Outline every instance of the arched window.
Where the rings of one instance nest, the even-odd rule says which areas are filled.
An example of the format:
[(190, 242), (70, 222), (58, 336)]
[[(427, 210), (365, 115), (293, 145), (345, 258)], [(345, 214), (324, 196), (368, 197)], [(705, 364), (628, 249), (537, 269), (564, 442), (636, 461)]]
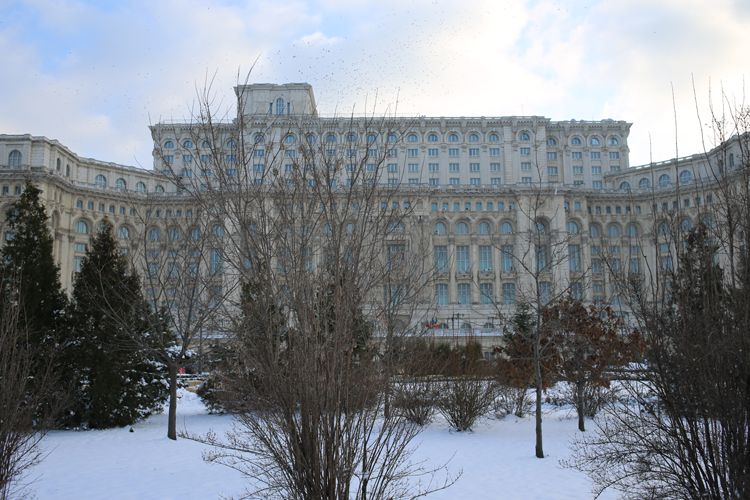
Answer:
[(97, 231), (98, 233), (102, 233), (106, 231), (109, 226), (107, 223), (103, 222), (98, 226)]
[(579, 226), (573, 221), (569, 221), (566, 226), (567, 232), (571, 234), (578, 234), (579, 232)]
[(608, 145), (618, 145), (618, 139), (614, 137), (610, 137), (608, 140)]
[(173, 241), (179, 241), (181, 238), (181, 234), (180, 230), (176, 228), (172, 228), (169, 232), (169, 239)]
[(478, 227), (478, 233), (481, 234), (490, 234), (490, 225), (486, 222), (481, 222)]
[(120, 228), (118, 234), (119, 238), (125, 239), (129, 239), (130, 237), (130, 233), (128, 228), (124, 226)]
[(628, 226), (627, 231), (627, 235), (630, 237), (637, 237), (638, 235), (638, 229), (636, 225), (632, 224)]
[(346, 228), (346, 233), (349, 234), (354, 234), (356, 230), (356, 227), (354, 223), (347, 223)]
[(692, 178), (692, 174), (689, 170), (685, 170), (680, 173), (679, 177), (681, 185), (682, 184), (686, 184), (691, 182)]
[(97, 175), (95, 178), (94, 182), (95, 186), (106, 187), (107, 183), (106, 178), (102, 175)]
[(711, 228), (715, 227), (715, 222), (713, 218), (709, 216), (708, 216), (703, 219), (703, 222), (707, 227)]
[(164, 187), (161, 185), (156, 185), (154, 189), (154, 192), (157, 193), (164, 193)]
[(202, 143), (202, 147), (205, 148), (209, 148), (211, 145), (209, 141), (205, 140)]
[(456, 227), (456, 234), (468, 234), (468, 226), (467, 224), (463, 222), (459, 222)]
[(492, 142), (498, 142), (499, 140), (499, 135), (495, 133), (493, 133), (489, 135), (489, 141)]
[(690, 220), (686, 218), (687, 219), (683, 219), (681, 223), (681, 230), (684, 231), (690, 231), (692, 227), (692, 224)]
[(315, 143), (316, 141), (316, 139), (315, 135), (311, 134), (307, 136), (306, 139), (309, 143)]
[(669, 234), (670, 230), (669, 226), (666, 222), (662, 222), (659, 226), (658, 229), (658, 233), (661, 234)]
[(224, 230), (223, 226), (217, 224), (213, 226), (213, 230), (212, 231), (213, 235), (219, 237), (224, 236)]
[(326, 142), (329, 143), (333, 143), (337, 142), (335, 135), (331, 134), (329, 134), (326, 138)]
[(126, 190), (127, 186), (126, 182), (124, 179), (120, 178), (118, 178), (115, 183), (115, 187), (118, 189), (122, 190)]
[(291, 135), (287, 135), (285, 139), (285, 142), (289, 144), (292, 144), (296, 142), (296, 138), (294, 135), (290, 134)]
[(435, 134), (430, 134), (428, 137), (428, 142), (437, 142), (438, 140), (438, 136)]
[(669, 175), (668, 174), (664, 174), (660, 176), (659, 181), (659, 185), (660, 187), (667, 186), (671, 184), (671, 179)]
[(191, 240), (195, 241), (200, 239), (200, 229), (196, 228), (193, 228), (191, 231)]
[(174, 147), (174, 142), (170, 140), (164, 143), (164, 148), (167, 149), (173, 149)]
[(407, 141), (410, 142), (417, 142), (418, 140), (418, 138), (416, 134), (409, 134), (407, 138)]
[(608, 227), (607, 232), (609, 237), (619, 237), (619, 235), (620, 235), (618, 226), (617, 226), (613, 224), (609, 226)]
[(461, 329), (464, 330), (469, 330), (471, 329), (471, 325), (468, 323), (464, 323), (461, 325)]
[(547, 139), (547, 145), (550, 146), (556, 146), (556, 140), (553, 138), (551, 137)]
[(75, 232), (77, 233), (84, 234), (88, 234), (88, 226), (86, 222), (84, 221), (78, 221), (76, 224), (75, 228)]
[(572, 137), (571, 144), (574, 145), (581, 145), (581, 141), (580, 138), (576, 137), (574, 137), (573, 139)]
[(153, 228), (149, 231), (148, 236), (148, 240), (151, 241), (159, 241), (160, 239), (160, 233), (158, 229), (157, 228)]
[(595, 225), (591, 225), (589, 228), (589, 233), (591, 237), (599, 237), (600, 235), (600, 231), (599, 227)]
[(367, 142), (369, 143), (373, 143), (377, 141), (377, 135), (375, 134), (369, 134), (367, 138)]
[(282, 98), (277, 98), (276, 101), (276, 115), (283, 115), (285, 110), (284, 101)]
[(449, 142), (458, 142), (458, 135), (454, 133), (453, 133), (449, 135)]
[[(236, 148), (237, 146), (237, 142), (233, 140), (229, 140), (228, 142), (227, 140), (226, 146), (230, 148)], [(263, 137), (260, 133), (255, 136), (255, 142), (261, 142), (263, 141)]]
[(540, 221), (538, 221), (534, 223), (533, 228), (534, 233), (539, 234), (545, 234), (546, 232), (546, 228), (544, 222)]
[(446, 225), (441, 222), (439, 222), (435, 224), (434, 229), (434, 234), (439, 235), (445, 235), (446, 233)]
[(331, 235), (332, 233), (331, 229), (329, 225), (330, 224), (324, 224), (322, 228), (322, 234), (327, 235)]
[(530, 135), (526, 132), (522, 132), (521, 134), (520, 132), (519, 139), (521, 141), (529, 141), (530, 139)]
[(388, 141), (391, 142), (397, 142), (398, 140), (398, 138), (396, 134), (389, 134), (388, 137)]
[(183, 143), (183, 147), (186, 148), (193, 148), (194, 145), (193, 145), (192, 141), (188, 140), (187, 140)]
[(503, 222), (501, 225), (500, 229), (500, 233), (503, 234), (513, 234), (513, 229), (511, 223), (507, 222)]
[(593, 137), (593, 138), (590, 139), (590, 145), (593, 146), (599, 146), (600, 144), (600, 142), (598, 138)]
[(628, 191), (628, 193), (631, 189), (629, 182), (625, 181), (620, 184), (620, 189), (623, 190)]
[(645, 178), (644, 178), (639, 181), (639, 189), (646, 189), (650, 188), (650, 183), (649, 179)]
[(347, 137), (347, 142), (356, 142), (357, 140), (357, 136), (354, 134), (349, 134)]
[(139, 181), (140, 182), (137, 182), (135, 186), (135, 190), (136, 192), (145, 193), (146, 191), (146, 187), (144, 183)]
[(388, 231), (389, 233), (393, 232), (397, 233), (401, 233), (404, 232), (404, 228), (403, 224), (399, 223), (393, 223), (389, 225)]
[(479, 140), (479, 138), (477, 134), (470, 134), (469, 138), (469, 142), (478, 142)]

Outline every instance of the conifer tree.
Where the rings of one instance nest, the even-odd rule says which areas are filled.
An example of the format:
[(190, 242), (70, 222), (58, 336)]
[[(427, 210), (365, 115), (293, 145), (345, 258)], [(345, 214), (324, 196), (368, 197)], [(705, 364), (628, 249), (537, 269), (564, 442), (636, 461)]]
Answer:
[[(19, 315), (20, 326), (28, 331), (30, 342), (41, 345), (47, 342), (55, 332), (62, 312), (67, 301), (59, 280), (59, 266), (55, 264), (53, 256), (53, 239), (48, 227), (48, 217), (40, 199), (41, 191), (27, 179), (21, 197), (6, 214), (8, 227), (7, 232), (13, 235), (12, 239), (8, 240), (2, 250), (2, 270), (5, 281), (2, 291), (3, 297), (8, 297), (10, 301), (4, 300), (0, 303), (23, 303), (23, 309)], [(17, 294), (16, 301), (11, 296)]]
[(139, 277), (128, 270), (128, 261), (120, 252), (112, 233), (112, 226), (105, 220), (92, 240), (77, 277), (69, 313), (67, 355), (74, 378), (74, 400), (67, 425), (77, 425), (85, 423), (92, 428), (104, 428), (128, 425), (153, 413), (167, 398), (165, 366), (152, 360), (148, 349), (149, 325), (154, 323), (149, 316), (153, 313), (142, 295)]

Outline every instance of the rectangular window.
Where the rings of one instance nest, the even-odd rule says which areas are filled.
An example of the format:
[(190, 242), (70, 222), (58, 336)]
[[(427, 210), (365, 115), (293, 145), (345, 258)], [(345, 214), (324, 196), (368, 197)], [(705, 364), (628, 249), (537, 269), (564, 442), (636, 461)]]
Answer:
[(574, 300), (582, 300), (582, 284), (578, 282), (576, 282), (571, 284), (571, 288), (570, 289), (571, 295)]
[(521, 165), (521, 170), (531, 170), (531, 163), (529, 162), (522, 162)]
[(493, 171), (499, 171), (501, 170), (500, 163), (490, 163), (490, 170)]
[(431, 172), (438, 172), (439, 170), (439, 164), (437, 163), (432, 163), (428, 164), (428, 170)]
[(482, 209), (482, 204), (480, 203), (476, 203), (475, 206), (476, 211), (481, 211)]
[(571, 153), (573, 161), (574, 160), (581, 160), (582, 158), (582, 153), (580, 152), (573, 152)]
[(481, 304), (490, 304), (494, 303), (493, 285), (490, 283), (481, 283), (480, 286), (480, 298)]
[(388, 179), (388, 184), (394, 185), (399, 183), (398, 179)]
[(600, 152), (592, 152), (590, 153), (591, 159), (600, 159)]
[(94, 208), (94, 203), (90, 201), (87, 204), (87, 206), (89, 210), (93, 210)]
[(126, 207), (122, 206), (119, 208), (119, 212), (121, 215), (125, 215), (126, 211), (125, 212), (125, 208)]
[(439, 155), (438, 150), (439, 149), (433, 148), (429, 149), (428, 150), (428, 156), (431, 157), (436, 157)]
[(480, 170), (480, 164), (478, 163), (470, 163), (470, 172), (479, 172)]
[(498, 148), (490, 148), (490, 155), (493, 156), (499, 156), (500, 154), (500, 149)]
[(456, 246), (456, 258), (457, 272), (470, 272), (469, 251), (469, 246)]
[(170, 164), (174, 162), (174, 156), (172, 155), (165, 155), (164, 158), (164, 162)]
[(78, 272), (77, 273), (81, 271), (84, 258), (84, 257), (83, 257), (78, 256), (74, 257), (74, 272)]
[(573, 169), (573, 173), (576, 174), (583, 174), (583, 167), (581, 166), (574, 166)]
[(377, 169), (377, 165), (375, 164), (367, 164), (367, 166), (366, 168), (368, 172), (375, 172)]
[(579, 180), (577, 180), (573, 182), (574, 186), (583, 186), (584, 182)]
[(459, 163), (450, 163), (449, 166), (449, 171), (454, 172), (458, 172), (460, 169)]
[(558, 167), (554, 166), (556, 167), (548, 167), (548, 174), (551, 175), (557, 175), (558, 171)]
[(637, 258), (631, 257), (629, 263), (629, 270), (631, 273), (635, 273), (639, 274), (641, 271), (640, 258)]
[(419, 184), (419, 179), (414, 178), (410, 178), (408, 182), (410, 184)]
[(523, 155), (530, 155), (530, 148), (522, 148), (524, 147), (520, 148), (520, 154)]
[(296, 155), (296, 151), (294, 150), (286, 150), (285, 153), (285, 157), (290, 158), (294, 158)]
[(539, 282), (539, 299), (542, 304), (547, 304), (551, 301), (552, 295), (551, 282)]
[(377, 155), (377, 149), (368, 149), (368, 156), (371, 157), (376, 157)]
[(436, 305), (443, 306), (448, 306), (448, 284), (435, 284), (435, 301)]
[(460, 179), (458, 178), (450, 178), (449, 180), (449, 184), (452, 185), (460, 185)]
[(479, 149), (477, 148), (470, 148), (469, 151), (469, 156), (474, 157), (480, 156), (479, 155)]
[(471, 285), (467, 283), (462, 283), (457, 285), (458, 297), (458, 303), (462, 305), (469, 305), (471, 302)]
[(394, 164), (388, 164), (387, 167), (388, 172), (397, 173), (398, 171), (398, 164)]
[(501, 247), (501, 268), (503, 272), (510, 272), (514, 270), (514, 247), (511, 245), (505, 245)]
[(579, 211), (580, 209), (581, 211), (581, 206), (580, 202), (575, 202), (574, 205), (575, 210)]
[(109, 213), (115, 213), (115, 207), (114, 205), (110, 205), (108, 209)]
[(210, 255), (210, 270), (211, 274), (221, 274), (222, 270), (222, 249), (212, 249)]
[(388, 156), (392, 157), (396, 157), (397, 155), (397, 151), (396, 149), (392, 149), (388, 151)]
[(548, 152), (547, 155), (547, 159), (550, 160), (556, 160), (557, 158), (557, 153), (555, 152)]
[(602, 273), (601, 264), (601, 260), (598, 258), (592, 258), (591, 261), (591, 272), (594, 274), (600, 274)]
[[(448, 269), (447, 264), (447, 246), (435, 246), (434, 249), (435, 265), (435, 269), (437, 273), (447, 272)], [(435, 206), (435, 211), (437, 208)]]
[(499, 178), (491, 178), (491, 184), (494, 185), (501, 185), (501, 179)]
[(264, 150), (262, 149), (256, 149), (254, 152), (254, 157), (264, 157)]
[(449, 156), (459, 156), (459, 149), (457, 148), (449, 148)]
[(479, 270), (487, 272), (492, 271), (492, 246), (479, 246)]
[(75, 243), (75, 251), (79, 251), (84, 252), (87, 250), (87, 244), (83, 243)]
[(503, 305), (514, 305), (516, 302), (516, 292), (514, 283), (505, 283), (502, 285), (503, 295)]
[(609, 154), (609, 158), (613, 160), (615, 159), (619, 159), (619, 152), (610, 152)]
[(592, 166), (592, 174), (601, 174), (601, 167), (599, 166)]
[(540, 271), (547, 269), (548, 265), (548, 260), (547, 249), (546, 245), (536, 245), (535, 252), (536, 254), (537, 270)]
[(592, 187), (595, 189), (602, 189), (603, 184), (602, 181), (593, 181), (592, 183)]
[(433, 178), (434, 179), (429, 179), (429, 185), (439, 185), (439, 179)]
[(105, 205), (102, 203), (101, 202), (98, 206), (98, 210), (103, 212), (105, 209)]
[(530, 177), (522, 177), (522, 183), (532, 183), (532, 178)]
[(612, 273), (618, 274), (622, 272), (622, 262), (620, 258), (612, 258), (610, 259), (611, 269)]
[(418, 155), (418, 149), (408, 149), (407, 152), (407, 156), (410, 157), (417, 157)]
[(400, 268), (403, 263), (404, 259), (405, 251), (405, 245), (389, 245), (387, 248), (388, 269), (396, 269)]
[(470, 184), (473, 185), (481, 185), (481, 179), (479, 178), (471, 178), (470, 180)]
[(581, 269), (580, 249), (580, 245), (569, 245), (569, 267), (570, 271), (580, 271)]
[(264, 164), (255, 164), (254, 167), (254, 172), (263, 172), (264, 170)]
[[(418, 164), (414, 163), (410, 163), (409, 165), (408, 163), (408, 171), (411, 172), (417, 172), (419, 171)], [(397, 168), (396, 170), (393, 171), (397, 171)]]

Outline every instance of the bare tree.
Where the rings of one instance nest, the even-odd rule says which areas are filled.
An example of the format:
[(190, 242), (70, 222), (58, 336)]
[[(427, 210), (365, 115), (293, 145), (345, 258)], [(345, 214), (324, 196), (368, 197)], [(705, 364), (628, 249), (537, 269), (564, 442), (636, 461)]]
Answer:
[(224, 437), (186, 435), (215, 446), (206, 459), (233, 467), (252, 479), (247, 494), (289, 498), (414, 498), (453, 483), (414, 482), (419, 475), (436, 473), (409, 461), (412, 441), (420, 429), (387, 410), (393, 366), (391, 353), (396, 336), (416, 331), (414, 318), (430, 308), (426, 286), (433, 269), (426, 262), (425, 226), (412, 212), (422, 201), (417, 193), (400, 185), (397, 153), (404, 121), (381, 117), (320, 120), (316, 115), (255, 115), (244, 108), (246, 86), (237, 86), (237, 118), (230, 123), (216, 123), (210, 88), (200, 98), (200, 111), (181, 129), (153, 126), (155, 144), (161, 145), (170, 138), (190, 147), (199, 176), (176, 170), (165, 151), (160, 151), (167, 173), (188, 192), (195, 210), (214, 215), (225, 232), (221, 242), (224, 278), (237, 284), (232, 293), (225, 293), (222, 312), (227, 333), (237, 352), (236, 365), (221, 381), (226, 404), (237, 417), (235, 429)]

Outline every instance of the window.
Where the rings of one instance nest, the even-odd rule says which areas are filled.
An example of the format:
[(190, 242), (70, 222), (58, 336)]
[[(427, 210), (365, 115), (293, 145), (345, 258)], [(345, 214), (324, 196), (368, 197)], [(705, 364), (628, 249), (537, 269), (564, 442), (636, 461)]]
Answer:
[(658, 233), (661, 234), (669, 234), (670, 230), (669, 226), (666, 222), (662, 222), (658, 227)]
[(514, 270), (514, 261), (513, 263), (514, 255), (514, 249), (512, 245), (502, 245), (501, 248), (501, 270), (504, 272), (509, 272)]
[[(503, 222), (501, 225), (500, 229), (500, 233), (503, 234), (512, 234), (513, 232), (512, 226), (511, 223), (507, 222)], [(501, 209), (500, 206), (501, 206), (499, 203), (498, 207), (499, 211)]]
[(599, 166), (591, 166), (592, 174), (601, 174), (601, 167)]
[(582, 143), (580, 139), (581, 138), (575, 137), (571, 140), (571, 144), (574, 145), (581, 145)]
[(480, 164), (478, 163), (470, 163), (470, 172), (479, 172), (480, 170)]
[(522, 177), (522, 183), (527, 184), (525, 183), (531, 184), (532, 182), (532, 178), (530, 177)]
[(487, 272), (492, 271), (492, 250), (491, 246), (479, 246), (479, 271), (483, 271)]
[[(388, 172), (397, 173), (398, 171), (398, 165), (396, 164), (388, 164), (387, 167)], [(411, 168), (411, 163), (410, 166), (410, 171), (412, 171)]]
[(479, 138), (477, 134), (476, 134), (473, 133), (469, 135), (469, 142), (478, 142), (479, 140)]
[(449, 166), (449, 171), (454, 172), (458, 172), (460, 169), (460, 164), (458, 163), (450, 163)]
[(146, 187), (144, 183), (139, 181), (140, 182), (137, 182), (135, 186), (135, 190), (136, 192), (145, 193), (146, 191)]
[(599, 160), (600, 158), (600, 152), (591, 152), (590, 155), (591, 155), (591, 159), (594, 159)]
[(435, 268), (436, 272), (442, 273), (443, 272), (447, 272), (448, 268), (447, 263), (447, 246), (435, 246), (434, 248)]
[(435, 178), (431, 178), (433, 179), (429, 179), (429, 185), (435, 185), (435, 186), (439, 185), (439, 179)]
[(418, 149), (408, 149), (407, 152), (407, 156), (410, 157), (417, 157), (418, 155)]
[(529, 134), (525, 132), (521, 132), (519, 135), (519, 140), (522, 141), (528, 141), (530, 140), (530, 136)]
[(629, 192), (631, 188), (629, 183), (627, 181), (620, 183), (619, 189), (624, 190)]
[(594, 137), (590, 139), (590, 145), (593, 146), (599, 146), (600, 144), (600, 143), (599, 139)]
[(548, 152), (547, 155), (547, 159), (550, 160), (556, 160), (557, 158), (557, 153), (555, 152)]
[(682, 184), (686, 184), (691, 182), (692, 180), (692, 174), (689, 170), (685, 170), (680, 173), (679, 177), (681, 185)]
[(470, 185), (481, 185), (481, 179), (479, 178), (470, 178)]
[(456, 234), (468, 234), (468, 226), (467, 224), (463, 222), (459, 222), (456, 227)]
[(579, 232), (579, 227), (576, 222), (572, 221), (569, 221), (566, 226), (567, 232), (573, 234), (578, 234)]
[(660, 176), (659, 181), (659, 187), (663, 187), (667, 186), (671, 184), (671, 179), (669, 175), (668, 174), (664, 174)]
[(615, 225), (610, 225), (607, 230), (608, 236), (611, 237), (619, 237), (619, 228)]
[(521, 165), (521, 170), (531, 170), (531, 163), (529, 162), (522, 162)]
[(503, 295), (503, 305), (514, 305), (516, 302), (515, 283), (505, 283), (502, 285)]
[(453, 133), (449, 135), (449, 142), (458, 142), (458, 135), (454, 133)]
[(100, 211), (104, 211), (105, 207), (103, 203), (99, 203), (98, 206), (98, 210)]
[(470, 148), (469, 151), (469, 156), (475, 157), (479, 156), (479, 149), (477, 148)]
[(591, 225), (589, 229), (589, 233), (591, 237), (599, 237), (600, 235), (600, 231), (599, 227), (595, 225)]
[[(571, 153), (573, 161), (574, 160), (581, 160), (582, 158), (582, 153), (580, 152), (573, 152)], [(573, 172), (576, 173), (583, 173), (581, 172)]]
[(557, 175), (558, 171), (558, 167), (554, 166), (554, 167), (551, 166), (547, 168), (549, 176), (550, 175)]
[(164, 191), (164, 187), (161, 185), (156, 185), (154, 189), (154, 192), (157, 193), (163, 193)]
[(95, 177), (94, 184), (97, 186), (102, 187), (106, 187), (107, 183), (106, 178), (102, 175), (98, 175)]
[(557, 143), (555, 139), (550, 137), (550, 138), (547, 139), (547, 142), (546, 142), (548, 146), (556, 146)]
[(501, 185), (502, 183), (500, 178), (491, 178), (491, 184), (494, 185)]
[(619, 152), (610, 152), (609, 155), (610, 160), (615, 160), (619, 159)]
[(115, 213), (115, 207), (114, 205), (110, 205), (108, 208), (109, 213)]
[(530, 148), (520, 148), (520, 154), (523, 155), (530, 155), (531, 151)]
[(89, 201), (87, 204), (87, 208), (90, 210), (93, 210), (94, 208), (94, 202)]
[(222, 270), (222, 249), (211, 249), (210, 256), (210, 270), (211, 274), (221, 274)]
[[(635, 257), (631, 257), (629, 260), (629, 270), (631, 273), (635, 273), (637, 274), (641, 272), (640, 258)], [(631, 247), (631, 251), (632, 253), (632, 249)]]
[(418, 138), (416, 134), (409, 134), (407, 138), (407, 141), (410, 142), (417, 142), (418, 140)]
[[(439, 222), (435, 224), (434, 229), (434, 234), (439, 235), (445, 235), (446, 233), (446, 227), (444, 223), (440, 222)], [(434, 210), (437, 210), (437, 204), (433, 204), (434, 206)]]
[(88, 226), (86, 222), (84, 221), (78, 221), (76, 224), (75, 228), (75, 232), (77, 233), (84, 234), (88, 234)]
[(486, 222), (481, 222), (478, 227), (478, 233), (481, 234), (490, 234), (490, 227), (488, 223)]
[(469, 257), (469, 246), (456, 246), (456, 254), (457, 272), (470, 272)]
[(548, 258), (547, 249), (546, 245), (536, 245), (535, 250), (536, 259), (537, 265), (537, 270), (540, 271), (546, 270), (548, 266)]
[(449, 148), (449, 156), (459, 156), (459, 149), (457, 148)]
[(493, 285), (490, 283), (481, 283), (480, 286), (480, 300), (482, 304), (491, 304), (494, 302)]
[(448, 306), (448, 284), (435, 284), (435, 297), (436, 305), (443, 305)]
[(603, 182), (601, 181), (592, 181), (592, 188), (597, 189), (602, 189), (603, 187)]
[[(419, 165), (415, 163), (411, 163), (409, 164), (408, 165), (408, 171), (411, 172), (417, 172), (419, 171), (418, 166)], [(390, 164), (388, 165), (389, 171), (397, 172), (398, 171), (397, 164)], [(393, 171), (391, 168), (394, 167)]]
[(458, 304), (467, 305), (471, 303), (471, 297), (470, 299), (471, 291), (471, 285), (467, 283), (462, 283), (457, 285), (458, 297)]

